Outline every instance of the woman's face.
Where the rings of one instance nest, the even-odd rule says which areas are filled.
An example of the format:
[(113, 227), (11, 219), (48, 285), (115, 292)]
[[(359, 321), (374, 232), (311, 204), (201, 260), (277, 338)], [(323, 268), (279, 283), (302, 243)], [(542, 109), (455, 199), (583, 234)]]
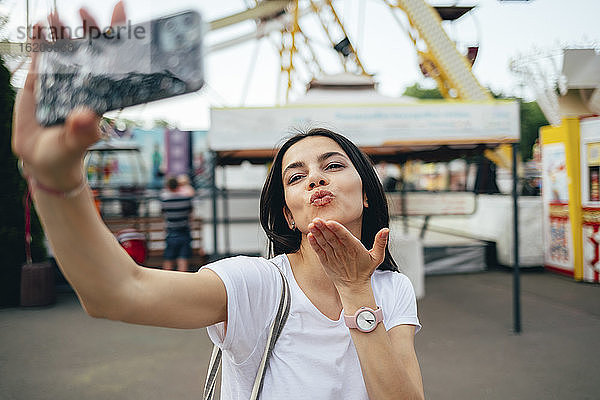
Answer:
[(363, 194), (362, 181), (360, 176), (349, 158), (339, 145), (332, 139), (322, 136), (311, 136), (303, 139), (291, 146), (284, 155), (282, 161), (282, 175), (285, 202), (284, 213), (291, 229), (293, 220), (297, 229), (304, 233), (308, 232), (308, 225), (314, 218), (319, 217), (325, 220), (333, 219), (342, 224), (360, 239), (363, 206), (366, 205), (366, 198)]

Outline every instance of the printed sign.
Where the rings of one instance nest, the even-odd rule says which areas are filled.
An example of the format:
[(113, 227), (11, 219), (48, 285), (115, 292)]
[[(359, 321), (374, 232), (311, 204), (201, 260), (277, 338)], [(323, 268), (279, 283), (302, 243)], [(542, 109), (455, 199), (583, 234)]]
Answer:
[(585, 222), (585, 216), (586, 212), (600, 214), (600, 210), (588, 210), (584, 209), (583, 238), (583, 280), (589, 282), (599, 282), (600, 274), (600, 226), (596, 220), (596, 223)]
[(566, 165), (566, 160), (565, 145), (562, 143), (552, 143), (544, 146), (542, 150), (543, 187), (543, 191), (542, 195), (545, 203), (568, 203), (568, 179)]
[(549, 237), (545, 254), (545, 263), (550, 265), (572, 270), (570, 249), (571, 247), (571, 229), (569, 221), (570, 220), (550, 218), (550, 228)]
[(271, 149), (281, 144), (283, 139), (296, 129), (303, 129), (320, 126), (342, 133), (359, 146), (375, 146), (409, 144), (472, 143), (494, 143), (518, 141), (520, 136), (518, 103), (514, 102), (498, 101), (500, 102), (478, 103), (443, 102), (414, 104), (317, 105), (253, 108), (224, 108), (211, 110), (211, 127), (209, 131), (209, 142), (212, 150)]
[(469, 215), (474, 213), (476, 208), (476, 195), (472, 192), (443, 192), (439, 193), (431, 192), (408, 192), (404, 193), (404, 200), (401, 193), (386, 193), (388, 199), (389, 213), (391, 217), (404, 215), (402, 209), (404, 203), (406, 207), (405, 215), (411, 216), (456, 215)]
[(542, 146), (542, 171), (543, 184), (542, 197), (544, 209), (544, 232), (545, 236), (544, 245), (544, 265), (571, 271), (573, 270), (573, 245), (569, 212), (568, 177), (566, 163), (566, 153), (564, 143), (553, 143)]

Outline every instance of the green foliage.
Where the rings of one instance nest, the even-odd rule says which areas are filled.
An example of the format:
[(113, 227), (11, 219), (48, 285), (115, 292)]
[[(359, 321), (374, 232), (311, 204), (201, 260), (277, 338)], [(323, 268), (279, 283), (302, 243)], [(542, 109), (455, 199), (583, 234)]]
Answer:
[(519, 149), (523, 161), (529, 161), (532, 157), (532, 152), (534, 144), (539, 135), (539, 128), (548, 124), (547, 120), (536, 101), (530, 102), (525, 102), (521, 99), (507, 96), (501, 93), (495, 93), (490, 90), (490, 91), (495, 99), (510, 99), (519, 101), (520, 107), (520, 123), (521, 135)]
[(428, 89), (421, 87), (418, 82), (413, 85), (405, 89), (403, 96), (407, 96), (422, 99), (442, 99), (444, 98), (440, 92), (438, 88)]
[(526, 103), (522, 102), (520, 104), (521, 130), (520, 152), (524, 161), (526, 161), (532, 158), (532, 154), (533, 146), (539, 134), (539, 128), (542, 126), (548, 125), (548, 122), (536, 101)]
[[(0, 58), (0, 197), (0, 253), (2, 258), (0, 262), (0, 305), (15, 305), (15, 299), (18, 304), (18, 297), (20, 281), (20, 269), (25, 260), (25, 214), (23, 201), (26, 185), (17, 168), (17, 159), (12, 152), (11, 143), (12, 118), (15, 96), (15, 92), (10, 84), (10, 74)], [(44, 260), (46, 256), (45, 248), (43, 244), (43, 233), (39, 222), (32, 206), (32, 257), (35, 262)]]
[(130, 119), (118, 117), (116, 118), (111, 118), (104, 116), (101, 119), (111, 125), (115, 126), (118, 129), (123, 130), (126, 128), (130, 128), (143, 126), (142, 122)]
[(155, 127), (166, 128), (173, 128), (174, 126), (171, 122), (163, 119), (155, 119), (154, 121), (154, 125)]

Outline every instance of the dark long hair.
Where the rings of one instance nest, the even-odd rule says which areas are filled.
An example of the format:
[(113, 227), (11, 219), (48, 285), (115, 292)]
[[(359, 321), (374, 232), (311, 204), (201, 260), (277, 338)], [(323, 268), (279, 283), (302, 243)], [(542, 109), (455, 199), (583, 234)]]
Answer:
[[(389, 227), (389, 217), (387, 201), (380, 181), (374, 170), (373, 163), (359, 148), (344, 136), (324, 128), (313, 128), (306, 132), (297, 133), (286, 141), (276, 154), (261, 193), (260, 204), (260, 218), (261, 224), (269, 239), (269, 256), (297, 252), (300, 247), (302, 236), (301, 232), (296, 229), (290, 229), (284, 215), (283, 210), (285, 205), (284, 190), (282, 178), (282, 159), (287, 150), (294, 144), (307, 137), (322, 136), (332, 139), (342, 148), (349, 158), (360, 176), (369, 207), (363, 207), (362, 217), (361, 240), (366, 249), (372, 249), (376, 233), (384, 227)], [(381, 270), (399, 271), (386, 245), (384, 262), (377, 268)]]

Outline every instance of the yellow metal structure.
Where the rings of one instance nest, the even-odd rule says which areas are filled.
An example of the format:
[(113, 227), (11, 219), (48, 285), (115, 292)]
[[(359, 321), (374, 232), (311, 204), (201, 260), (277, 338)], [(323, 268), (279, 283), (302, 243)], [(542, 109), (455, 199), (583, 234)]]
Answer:
[[(292, 88), (293, 80), (292, 74), (294, 69), (294, 56), (297, 52), (296, 39), (300, 32), (300, 28), (298, 23), (299, 13), (299, 0), (292, 1), (292, 8), (291, 12), (293, 16), (291, 24), (284, 27), (281, 32), (281, 47), (279, 52), (281, 59), (281, 73), (286, 74), (287, 80), (287, 84), (285, 98), (285, 102), (288, 102), (289, 98), (289, 94)], [(280, 91), (282, 90), (278, 89), (278, 99), (281, 99)], [(281, 79), (279, 83), (281, 84)]]
[[(281, 70), (287, 81), (285, 97), (286, 102), (294, 84), (297, 59), (301, 58), (313, 74), (323, 72), (316, 55), (309, 41), (309, 36), (302, 32), (299, 20), (302, 16), (310, 13), (316, 16), (331, 46), (337, 50), (339, 59), (344, 71), (362, 75), (368, 75), (355, 47), (352, 43), (332, 0), (255, 0), (255, 5), (241, 12), (208, 22), (208, 30), (213, 31), (228, 27), (249, 20), (254, 20), (259, 24), (275, 19), (287, 13), (287, 22), (280, 28), (281, 40), (280, 50)], [(401, 10), (406, 14), (413, 28), (409, 35), (420, 57), (422, 66), (429, 76), (436, 80), (444, 97), (473, 101), (491, 100), (491, 96), (478, 82), (472, 73), (469, 61), (461, 55), (443, 29), (439, 15), (425, 0), (383, 0), (390, 8), (393, 13), (395, 9)], [(0, 49), (2, 53), (21, 53), (19, 44), (3, 43)], [(427, 49), (420, 49), (417, 45), (418, 42), (426, 43)], [(304, 53), (299, 51), (299, 45), (307, 49)]]
[[(285, 98), (286, 103), (294, 84), (298, 61), (302, 60), (313, 75), (324, 72), (311, 45), (308, 36), (303, 32), (299, 22), (301, 17), (310, 13), (316, 16), (330, 45), (337, 50), (339, 59), (344, 71), (360, 75), (368, 75), (355, 47), (350, 39), (347, 31), (332, 0), (255, 0), (255, 5), (241, 12), (208, 22), (209, 31), (219, 30), (249, 20), (255, 20), (258, 25), (278, 19), (283, 15), (287, 16), (279, 30), (281, 35), (280, 49), (281, 71), (286, 81)], [(391, 11), (400, 10), (406, 14), (413, 29), (407, 32), (418, 53), (422, 69), (437, 82), (440, 90), (444, 97), (472, 101), (485, 101), (493, 99), (488, 91), (482, 87), (472, 73), (470, 62), (458, 50), (443, 28), (439, 14), (424, 0), (382, 0), (390, 7)], [(20, 52), (18, 44), (2, 43), (0, 50), (4, 53)], [(420, 48), (419, 43), (424, 43), (427, 48)], [(306, 50), (299, 52), (299, 46)], [(279, 101), (283, 97), (280, 92)]]
[(263, 19), (272, 17), (284, 12), (293, 1), (289, 0), (265, 0), (267, 1), (256, 2), (255, 6), (244, 11), (209, 22), (209, 30), (212, 31), (216, 30), (240, 23), (250, 19)]
[[(332, 45), (335, 46), (343, 40), (347, 38), (348, 56), (345, 56), (339, 53), (345, 72), (352, 72), (363, 75), (368, 75), (365, 70), (356, 50), (349, 39), (347, 32), (331, 0), (325, 0), (324, 6), (320, 6), (317, 2), (310, 0), (312, 10), (318, 14), (320, 22)], [(334, 30), (339, 30), (337, 39), (334, 36)]]
[[(472, 72), (470, 63), (465, 56), (459, 53), (454, 43), (448, 36), (442, 26), (442, 21), (437, 11), (423, 0), (383, 0), (392, 10), (399, 9), (405, 13), (412, 28), (408, 33), (419, 56), (419, 61), (424, 73), (436, 81), (441, 94), (448, 99), (457, 99), (469, 101), (490, 101), (494, 99), (486, 88), (480, 84)], [(512, 145), (500, 145), (496, 150), (486, 150), (485, 156), (502, 168), (511, 169), (512, 160)], [(419, 43), (424, 43), (427, 48), (421, 50)]]
[[(419, 55), (421, 64), (429, 76), (436, 80), (440, 91), (444, 97), (472, 101), (485, 101), (492, 100), (492, 96), (477, 80), (472, 72), (470, 63), (463, 55), (459, 53), (454, 43), (448, 36), (443, 28), (441, 19), (437, 11), (423, 0), (383, 0), (392, 10), (401, 9), (407, 16), (413, 30), (408, 33)], [(421, 40), (426, 45), (426, 49), (420, 49), (418, 44)]]
[[(342, 51), (338, 51), (339, 60), (345, 72), (350, 72), (361, 75), (368, 75), (359, 57), (356, 49), (352, 44), (345, 28), (331, 0), (318, 1), (314, 0), (309, 0), (307, 10), (318, 17), (319, 22), (332, 48), (343, 44), (345, 55)], [(318, 72), (323, 73), (322, 67), (318, 63), (316, 54), (310, 44), (308, 37), (302, 30), (299, 23), (301, 13), (299, 0), (293, 0), (287, 10), (292, 17), (290, 23), (282, 28), (280, 53), (281, 65), (281, 72), (286, 75), (287, 83), (285, 98), (285, 102), (289, 101), (289, 96), (294, 84), (294, 73), (296, 69), (295, 59), (301, 57), (298, 47), (299, 43), (306, 46), (310, 59), (303, 62), (309, 67), (316, 62)], [(279, 90), (278, 100), (282, 97)], [(299, 40), (300, 36), (303, 40)]]
[[(437, 11), (424, 0), (382, 0), (393, 11), (402, 10), (407, 16), (412, 28), (408, 33), (418, 53), (422, 69), (437, 82), (441, 93), (447, 98), (471, 101), (488, 101), (493, 99), (489, 92), (478, 82), (471, 70), (471, 64), (466, 57), (459, 53), (454, 43), (447, 35), (442, 25), (442, 21)], [(308, 10), (317, 17), (331, 46), (337, 50), (339, 59), (344, 71), (362, 75), (369, 75), (366, 71), (356, 49), (353, 45), (334, 5), (332, 0), (308, 0)], [(304, 44), (308, 44), (308, 36), (303, 33), (299, 23), (300, 1), (294, 0), (287, 9), (292, 22), (281, 30), (281, 46), (280, 50), (281, 70), (287, 76), (286, 102), (294, 84), (295, 59), (300, 55), (296, 38), (301, 34), (305, 39)], [(427, 48), (420, 48), (419, 43), (424, 43)], [(316, 60), (311, 48), (312, 59)], [(344, 47), (342, 52), (339, 47)]]

